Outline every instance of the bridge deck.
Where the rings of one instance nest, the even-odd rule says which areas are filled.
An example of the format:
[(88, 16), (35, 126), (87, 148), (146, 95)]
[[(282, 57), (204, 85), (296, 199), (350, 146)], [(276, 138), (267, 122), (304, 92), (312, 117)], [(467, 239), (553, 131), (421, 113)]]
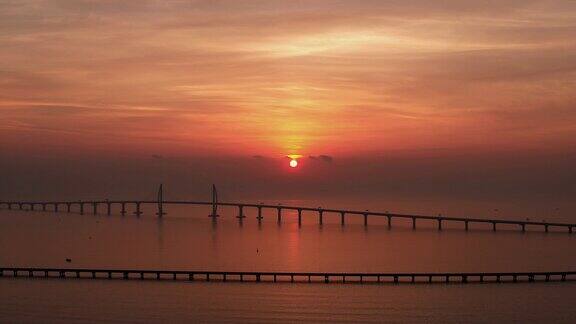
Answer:
[(408, 273), (358, 273), (336, 272), (313, 272), (227, 271), (193, 271), (169, 270), (108, 269), (58, 268), (0, 267), (0, 277), (32, 277), (55, 278), (118, 279), (140, 279), (194, 281), (192, 280), (215, 281), (260, 282), (311, 282), (370, 283), (461, 283), (480, 282), (484, 283), (519, 282), (563, 282), (576, 280), (576, 271), (530, 272), (482, 272)]
[(215, 207), (222, 206), (235, 207), (239, 209), (240, 218), (245, 217), (243, 213), (244, 208), (253, 208), (259, 211), (258, 217), (261, 218), (260, 210), (265, 209), (271, 209), (278, 210), (278, 217), (280, 221), (282, 210), (289, 210), (298, 211), (298, 217), (300, 222), (303, 212), (311, 212), (318, 213), (319, 217), (319, 222), (322, 223), (322, 218), (325, 213), (333, 213), (341, 215), (342, 224), (344, 224), (344, 215), (357, 215), (364, 216), (364, 222), (366, 226), (368, 222), (368, 216), (373, 217), (387, 217), (389, 226), (391, 226), (392, 219), (399, 218), (412, 220), (414, 229), (416, 226), (416, 220), (428, 220), (437, 221), (440, 230), (442, 226), (442, 222), (447, 221), (463, 222), (468, 230), (468, 223), (480, 223), (491, 224), (496, 231), (496, 225), (500, 224), (517, 225), (523, 230), (528, 226), (538, 226), (544, 228), (547, 232), (549, 227), (559, 227), (566, 228), (571, 234), (576, 226), (576, 224), (570, 223), (565, 223), (541, 221), (541, 222), (525, 220), (511, 220), (488, 218), (447, 217), (440, 215), (436, 216), (412, 214), (404, 214), (383, 212), (337, 209), (330, 209), (296, 206), (227, 202), (222, 202), (170, 200), (166, 201), (144, 200), (92, 200), (88, 201), (6, 201), (0, 202), (0, 207), (4, 206), (10, 209), (15, 205), (22, 209), (26, 206), (33, 210), (35, 206), (42, 206), (44, 210), (48, 206), (53, 206), (53, 210), (58, 210), (58, 206), (64, 205), (68, 207), (68, 212), (72, 206), (80, 206), (82, 213), (84, 212), (84, 205), (93, 206), (95, 214), (98, 205), (108, 205), (108, 215), (112, 205), (122, 205), (122, 213), (126, 213), (125, 209), (126, 205), (135, 205), (137, 209), (135, 214), (141, 214), (140, 205), (150, 204), (159, 206), (159, 216), (166, 214), (162, 210), (162, 205), (186, 205), (209, 206)]

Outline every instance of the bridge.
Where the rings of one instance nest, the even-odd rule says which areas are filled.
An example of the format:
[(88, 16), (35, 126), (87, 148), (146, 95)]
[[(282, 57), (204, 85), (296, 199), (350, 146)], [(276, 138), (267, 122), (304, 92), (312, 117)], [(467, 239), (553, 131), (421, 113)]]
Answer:
[(391, 213), (387, 212), (377, 212), (365, 210), (351, 210), (279, 205), (229, 202), (220, 202), (214, 184), (212, 188), (212, 201), (168, 200), (164, 200), (163, 193), (163, 186), (160, 185), (156, 200), (110, 200), (48, 201), (0, 201), (0, 208), (4, 207), (10, 210), (38, 210), (59, 212), (64, 207), (66, 212), (78, 212), (83, 215), (86, 211), (86, 207), (91, 208), (92, 214), (97, 214), (100, 206), (106, 207), (106, 214), (111, 215), (113, 207), (120, 207), (120, 214), (127, 215), (129, 206), (133, 207), (133, 214), (139, 216), (143, 214), (141, 205), (155, 205), (157, 210), (156, 215), (162, 217), (167, 214), (164, 210), (164, 205), (184, 205), (211, 206), (211, 212), (208, 216), (214, 219), (219, 218), (218, 207), (233, 207), (238, 209), (237, 217), (241, 222), (246, 216), (246, 209), (256, 210), (256, 219), (260, 222), (263, 218), (263, 209), (275, 210), (278, 223), (282, 223), (283, 211), (297, 211), (298, 225), (302, 225), (302, 216), (311, 214), (317, 216), (318, 224), (323, 224), (325, 215), (339, 216), (341, 225), (345, 225), (347, 216), (359, 216), (363, 218), (364, 225), (368, 226), (369, 218), (377, 217), (387, 219), (387, 226), (391, 229), (394, 219), (402, 219), (411, 221), (412, 228), (416, 229), (418, 220), (423, 220), (436, 222), (438, 230), (442, 230), (444, 224), (451, 222), (462, 223), (464, 230), (469, 230), (471, 224), (486, 224), (491, 225), (493, 231), (497, 231), (498, 225), (513, 225), (524, 233), (528, 226), (548, 232), (551, 227), (566, 229), (568, 233), (572, 233), (576, 225), (572, 223), (546, 222), (515, 220), (454, 217)]
[(0, 277), (59, 278), (64, 279), (68, 278), (103, 279), (139, 279), (192, 281), (197, 280), (209, 281), (264, 282), (293, 282), (353, 283), (460, 283), (464, 284), (472, 282), (479, 283), (499, 283), (508, 282), (512, 283), (525, 282), (564, 282), (576, 280), (576, 271), (536, 272), (469, 272), (411, 273), (365, 273), (331, 272), (288, 272), (228, 271), (193, 271), (171, 270), (103, 269), (56, 268), (0, 267)]

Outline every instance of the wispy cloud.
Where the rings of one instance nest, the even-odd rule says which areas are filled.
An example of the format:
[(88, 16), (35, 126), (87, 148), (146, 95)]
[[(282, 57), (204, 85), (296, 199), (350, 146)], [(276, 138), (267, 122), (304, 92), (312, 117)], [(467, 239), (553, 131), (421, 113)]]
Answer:
[(330, 163), (333, 161), (333, 157), (328, 155), (319, 155), (317, 156), (311, 155), (310, 154), (309, 159), (314, 160), (318, 160), (324, 162)]
[[(3, 136), (27, 133), (41, 143), (59, 140), (53, 132), (75, 134), (74, 145), (94, 148), (102, 138), (110, 139), (110, 145), (140, 151), (155, 145), (181, 151), (244, 154), (251, 152), (280, 156), (294, 153), (317, 156), (319, 151), (339, 154), (434, 147), (544, 147), (574, 143), (576, 128), (565, 121), (576, 118), (576, 112), (568, 108), (576, 101), (573, 89), (576, 78), (576, 3), (569, 1), (512, 0), (479, 2), (406, 0), (358, 2), (331, 0), (301, 2), (287, 1), (132, 1), (25, 0), (0, 2), (0, 119)], [(536, 118), (538, 127), (527, 127)]]

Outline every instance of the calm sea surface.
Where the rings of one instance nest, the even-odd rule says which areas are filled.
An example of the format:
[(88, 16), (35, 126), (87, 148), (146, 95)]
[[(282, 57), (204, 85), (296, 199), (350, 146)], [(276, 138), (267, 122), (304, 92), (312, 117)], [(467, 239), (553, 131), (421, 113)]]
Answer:
[[(316, 214), (305, 214), (303, 225), (298, 226), (295, 212), (284, 212), (281, 225), (277, 223), (275, 210), (267, 211), (261, 225), (255, 220), (255, 210), (245, 210), (248, 217), (240, 224), (235, 217), (237, 209), (223, 209), (219, 220), (214, 224), (207, 216), (208, 208), (169, 207), (165, 219), (156, 219), (153, 208), (146, 208), (144, 216), (98, 215), (71, 213), (0, 211), (0, 266), (128, 268), (186, 270), (240, 270), (385, 272), (456, 271), (527, 271), (576, 269), (576, 234), (570, 235), (563, 230), (544, 233), (538, 229), (524, 233), (511, 226), (493, 233), (488, 226), (472, 225), (472, 231), (462, 231), (463, 224), (446, 224), (443, 231), (436, 231), (435, 223), (422, 221), (414, 231), (408, 222), (394, 221), (392, 229), (387, 228), (385, 219), (370, 218), (368, 227), (363, 226), (361, 217), (348, 216), (346, 226), (341, 226), (338, 215), (324, 214), (324, 225), (318, 226)], [(235, 322), (440, 322), (576, 322), (573, 297), (576, 293), (576, 283), (563, 283), (391, 285), (255, 283), (79, 280), (0, 278), (0, 322), (88, 322), (103, 321), (136, 322), (164, 321)], [(513, 219), (541, 218), (539, 212), (515, 211)], [(561, 211), (547, 216), (549, 220), (570, 221), (570, 216)], [(425, 206), (415, 212), (436, 212)], [(386, 210), (373, 205), (371, 210)], [(344, 207), (335, 203), (326, 207)]]

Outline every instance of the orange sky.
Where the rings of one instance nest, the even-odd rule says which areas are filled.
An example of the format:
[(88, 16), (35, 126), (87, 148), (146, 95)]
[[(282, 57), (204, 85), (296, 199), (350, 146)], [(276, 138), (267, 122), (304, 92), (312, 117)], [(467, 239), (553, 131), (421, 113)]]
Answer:
[[(168, 199), (209, 199), (211, 185), (216, 183), (223, 200), (306, 199), (319, 206), (329, 196), (345, 206), (354, 196), (381, 208), (400, 208), (395, 199), (406, 202), (406, 210), (417, 212), (426, 204), (447, 208), (464, 208), (470, 201), (479, 215), (511, 207), (537, 215), (559, 209), (574, 216), (576, 184), (576, 1), (509, 0), (479, 1), (445, 0), (289, 0), (123, 1), (55, 0), (0, 0), (0, 199), (154, 198), (158, 183), (163, 183)], [(287, 155), (300, 155), (298, 168), (289, 169)]]
[(428, 149), (474, 150), (495, 149), (567, 149), (576, 145), (576, 3), (572, 1), (430, 1), (426, 0), (380, 1), (143, 1), (22, 0), (0, 2), (0, 148), (4, 150), (87, 151), (118, 151), (141, 154), (271, 156), (324, 154), (337, 157)]

